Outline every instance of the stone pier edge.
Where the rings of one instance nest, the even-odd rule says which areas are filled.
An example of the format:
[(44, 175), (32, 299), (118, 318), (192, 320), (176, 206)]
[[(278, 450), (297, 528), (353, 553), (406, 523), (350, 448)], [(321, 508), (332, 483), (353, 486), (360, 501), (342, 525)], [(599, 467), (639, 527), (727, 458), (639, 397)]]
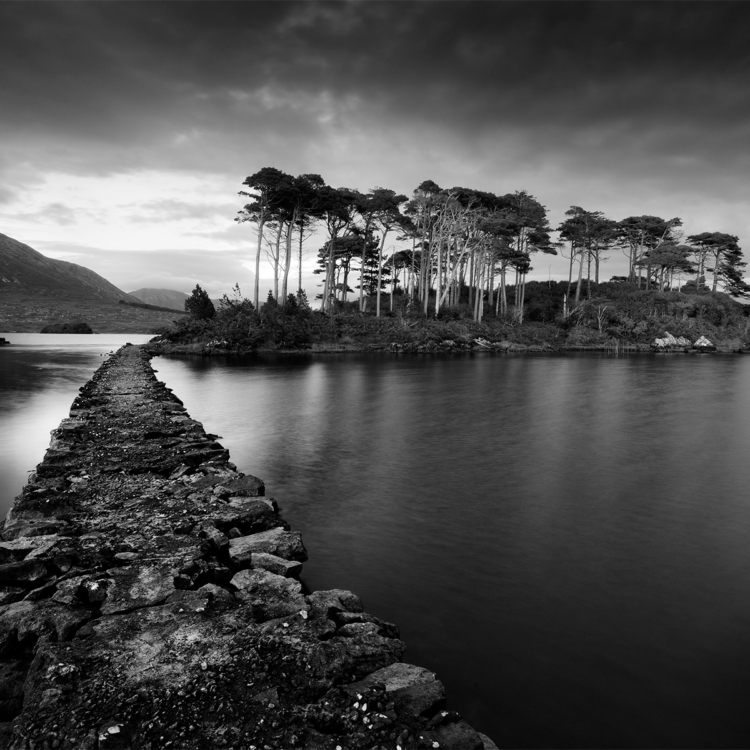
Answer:
[(0, 528), (0, 746), (11, 750), (125, 748), (140, 750), (229, 747), (247, 750), (302, 748), (317, 750), (444, 748), (455, 750), (492, 750), (496, 746), (447, 707), (444, 687), (430, 670), (400, 662), (406, 646), (398, 639), (398, 628), (365, 612), (359, 597), (345, 590), (308, 592), (298, 577), (307, 554), (298, 532), (291, 531), (259, 479), (238, 472), (225, 449), (188, 414), (179, 399), (154, 375), (146, 349), (128, 344), (103, 363), (73, 402), (69, 415), (52, 434), (51, 445)]

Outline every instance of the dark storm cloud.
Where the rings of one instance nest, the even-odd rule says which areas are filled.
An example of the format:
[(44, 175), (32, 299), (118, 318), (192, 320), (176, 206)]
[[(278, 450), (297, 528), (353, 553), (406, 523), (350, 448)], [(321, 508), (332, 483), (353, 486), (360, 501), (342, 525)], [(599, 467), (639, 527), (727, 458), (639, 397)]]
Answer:
[(744, 3), (370, 2), (127, 3), (111, 2), (0, 3), (2, 126), (17, 149), (54, 138), (44, 155), (51, 165), (63, 164), (69, 169), (108, 171), (132, 167), (225, 169), (242, 158), (243, 143), (294, 153), (338, 126), (382, 129), (396, 140), (399, 129), (425, 129), (470, 141), (515, 131), (531, 157), (554, 153), (587, 156), (632, 170), (657, 154), (669, 168), (691, 170), (708, 162), (733, 164), (750, 135), (750, 56), (745, 38), (750, 6)]

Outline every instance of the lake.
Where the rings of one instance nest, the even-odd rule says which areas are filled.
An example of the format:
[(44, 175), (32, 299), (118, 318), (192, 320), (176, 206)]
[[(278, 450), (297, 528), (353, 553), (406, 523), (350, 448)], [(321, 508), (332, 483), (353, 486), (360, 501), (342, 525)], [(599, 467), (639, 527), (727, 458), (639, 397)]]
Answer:
[[(745, 747), (750, 731), (745, 697), (750, 691), (750, 359), (738, 356), (633, 355), (616, 358), (598, 354), (421, 356), (348, 354), (216, 359), (158, 357), (153, 361), (159, 375), (209, 431), (219, 434), (239, 469), (263, 478), (293, 528), (302, 532), (310, 557), (302, 577), (311, 589), (349, 588), (361, 596), (369, 612), (398, 624), (408, 648), (405, 660), (433, 669), (446, 685), (450, 705), (503, 747)], [(79, 353), (74, 364), (52, 349), (23, 375), (2, 379), (3, 440), (21, 430), (23, 444), (0, 467), (3, 484), (16, 463), (30, 470), (42, 456), (49, 435), (104, 352)], [(0, 350), (3, 372), (13, 350)]]

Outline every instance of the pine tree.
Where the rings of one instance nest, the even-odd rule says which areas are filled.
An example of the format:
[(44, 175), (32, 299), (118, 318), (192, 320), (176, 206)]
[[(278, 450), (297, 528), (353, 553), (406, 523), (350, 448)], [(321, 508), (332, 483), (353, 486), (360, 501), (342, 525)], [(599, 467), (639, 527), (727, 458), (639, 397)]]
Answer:
[(185, 302), (185, 310), (194, 318), (199, 320), (204, 319), (209, 319), (215, 316), (215, 308), (206, 291), (197, 284), (190, 297)]

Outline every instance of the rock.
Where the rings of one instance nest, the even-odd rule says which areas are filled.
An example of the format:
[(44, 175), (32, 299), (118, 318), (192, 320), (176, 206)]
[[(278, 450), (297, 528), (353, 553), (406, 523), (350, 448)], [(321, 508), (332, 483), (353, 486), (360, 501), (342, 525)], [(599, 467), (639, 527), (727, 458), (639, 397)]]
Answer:
[(225, 535), (214, 526), (208, 526), (204, 528), (203, 533), (210, 544), (215, 553), (219, 554), (229, 547), (229, 540), (226, 535)]
[(0, 607), (19, 601), (24, 598), (28, 590), (18, 587), (4, 586), (0, 586)]
[(284, 577), (298, 578), (301, 573), (302, 567), (302, 563), (295, 561), (290, 561), (272, 554), (260, 552), (252, 554), (251, 559), (251, 565), (252, 569), (262, 569)]
[(0, 541), (0, 563), (18, 561), (28, 558), (33, 558), (38, 557), (50, 551), (58, 540), (59, 536), (55, 534), (31, 537), (20, 537), (7, 541)]
[(251, 606), (253, 618), (258, 622), (292, 615), (309, 608), (301, 592), (302, 588), (299, 582), (269, 572), (265, 570), (242, 570), (232, 578), (231, 583), (237, 590), (237, 597)]
[[(397, 711), (404, 711), (414, 715), (420, 715), (431, 716), (444, 707), (446, 698), (444, 687), (435, 674), (426, 669), (410, 664), (396, 663), (388, 666), (367, 676), (357, 685), (358, 689), (377, 683), (383, 683), (388, 694), (394, 702)], [(350, 685), (348, 690), (356, 687)]]
[(302, 542), (300, 532), (288, 532), (281, 527), (229, 540), (229, 558), (232, 564), (238, 567), (247, 567), (252, 565), (252, 553), (267, 553), (291, 560), (306, 561), (307, 553)]
[(210, 606), (219, 608), (230, 605), (234, 602), (234, 596), (224, 588), (215, 584), (209, 583), (200, 587), (197, 591), (205, 594), (208, 598)]
[(366, 612), (353, 613), (349, 612), (338, 612), (334, 611), (330, 615), (340, 628), (349, 625), (359, 623), (371, 623), (375, 625), (379, 634), (390, 638), (400, 638), (399, 628), (395, 625), (384, 621)]
[(482, 737), (465, 721), (453, 712), (443, 712), (434, 718), (443, 719), (439, 725), (418, 734), (429, 742), (434, 743), (432, 747), (438, 747), (442, 750), (484, 750), (484, 743)]
[(700, 351), (715, 351), (716, 349), (715, 345), (703, 335), (693, 345), (694, 348)]
[(23, 561), (8, 563), (0, 565), (0, 585), (20, 586), (29, 588), (33, 588), (42, 584), (49, 574), (45, 565), (39, 561), (33, 560), (23, 560)]
[(110, 569), (107, 574), (111, 577), (111, 583), (107, 591), (106, 599), (102, 605), (101, 611), (103, 615), (129, 611), (143, 607), (153, 606), (164, 602), (170, 594), (174, 592), (174, 574), (170, 569), (150, 566), (135, 567)]
[[(318, 667), (323, 666), (323, 672), (329, 675), (338, 674), (346, 682), (359, 680), (372, 673), (399, 661), (407, 647), (401, 640), (386, 638), (370, 633), (353, 637), (335, 637), (320, 643), (322, 662), (317, 662)], [(314, 668), (316, 664), (311, 658), (311, 664)]]
[(19, 517), (11, 511), (6, 518), (5, 525), (2, 531), (2, 539), (7, 540), (14, 540), (20, 537), (35, 537), (52, 535), (63, 531), (68, 528), (68, 523), (60, 519), (50, 518), (44, 518), (41, 513), (35, 514), (27, 514), (23, 517)]
[(110, 720), (100, 727), (97, 733), (98, 745), (99, 750), (129, 750), (138, 746), (134, 742), (133, 730), (124, 722), (119, 722), (114, 720)]
[(479, 733), (479, 737), (480, 737), (483, 743), (483, 750), (499, 750), (496, 744), (485, 734)]
[(246, 475), (229, 482), (222, 483), (233, 495), (251, 497), (257, 497), (265, 495), (265, 487), (264, 482), (260, 479), (251, 475)]
[(233, 527), (238, 529), (245, 534), (249, 534), (267, 530), (282, 526), (286, 527), (266, 500), (254, 499), (246, 497), (232, 497), (228, 504), (209, 510), (210, 518), (219, 529), (226, 534)]
[(203, 613), (209, 608), (210, 598), (209, 592), (203, 590), (193, 591), (176, 590), (167, 598), (166, 603), (172, 606), (172, 611), (178, 614), (185, 612)]
[(14, 648), (12, 641), (23, 642), (30, 638), (39, 638), (53, 633), (58, 641), (69, 640), (78, 628), (92, 616), (90, 611), (81, 607), (66, 607), (49, 600), (44, 600), (39, 602), (23, 601), (7, 605), (0, 610), (0, 652), (9, 647)]
[(329, 590), (317, 591), (309, 595), (307, 599), (313, 612), (318, 615), (331, 619), (336, 612), (346, 612), (361, 613), (364, 609), (361, 599), (355, 594), (347, 590), (335, 589)]

